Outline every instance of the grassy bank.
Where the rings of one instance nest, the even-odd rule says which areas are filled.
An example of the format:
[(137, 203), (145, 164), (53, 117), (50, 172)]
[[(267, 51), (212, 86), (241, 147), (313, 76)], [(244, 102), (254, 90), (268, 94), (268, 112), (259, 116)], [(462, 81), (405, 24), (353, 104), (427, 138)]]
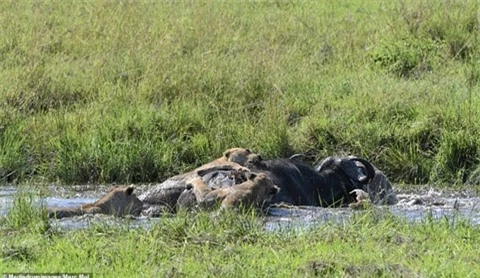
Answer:
[(449, 277), (477, 277), (480, 273), (478, 243), (480, 239), (480, 230), (466, 222), (454, 218), (438, 220), (427, 219), (416, 225), (397, 218), (371, 211), (359, 214), (348, 224), (325, 224), (314, 229), (297, 232), (266, 232), (262, 226), (262, 218), (252, 213), (215, 215), (206, 213), (192, 214), (182, 212), (175, 217), (164, 216), (149, 229), (131, 229), (127, 220), (123, 225), (112, 226), (104, 223), (91, 226), (87, 229), (68, 231), (51, 228), (44, 216), (38, 209), (31, 206), (31, 200), (23, 197), (7, 217), (0, 220), (0, 273), (18, 272), (29, 273), (33, 272), (48, 273), (64, 272), (75, 273), (93, 273), (95, 277), (243, 277)]
[(294, 3), (193, 1), (74, 1), (0, 1), (0, 147), (0, 181), (7, 182), (37, 179), (66, 183), (107, 182), (143, 182), (158, 181), (210, 160), (232, 145), (248, 147), (268, 157), (286, 156), (296, 153), (307, 153), (312, 163), (328, 155), (350, 153), (368, 158), (396, 182), (415, 183), (477, 183), (480, 174), (479, 153), (480, 101), (478, 96), (480, 75), (479, 5), (477, 1), (398, 1), (311, 1)]

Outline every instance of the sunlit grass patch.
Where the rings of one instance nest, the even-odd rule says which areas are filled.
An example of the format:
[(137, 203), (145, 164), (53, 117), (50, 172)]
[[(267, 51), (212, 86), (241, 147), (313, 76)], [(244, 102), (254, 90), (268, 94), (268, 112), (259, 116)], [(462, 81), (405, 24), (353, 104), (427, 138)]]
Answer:
[[(69, 183), (155, 182), (199, 165), (219, 155), (226, 148), (239, 146), (251, 148), (267, 158), (305, 152), (313, 163), (328, 155), (350, 153), (369, 158), (395, 182), (416, 183), (452, 181), (462, 183), (478, 165), (475, 137), (477, 133), (479, 102), (474, 92), (478, 89), (478, 5), (477, 1), (447, 2), (431, 0), (417, 2), (408, 0), (392, 3), (346, 1), (333, 5), (327, 1), (291, 3), (145, 2), (40, 3), (12, 2), (0, 4), (5, 24), (0, 41), (1, 70), (0, 75), (0, 179), (5, 182), (24, 181), (38, 178)], [(468, 147), (453, 135), (466, 130)], [(457, 165), (465, 157), (468, 163)]]

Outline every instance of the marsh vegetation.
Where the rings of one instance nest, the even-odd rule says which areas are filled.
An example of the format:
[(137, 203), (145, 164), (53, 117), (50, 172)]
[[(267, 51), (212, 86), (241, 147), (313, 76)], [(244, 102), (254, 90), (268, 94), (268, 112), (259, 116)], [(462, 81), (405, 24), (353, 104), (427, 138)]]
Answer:
[(456, 183), (475, 182), (478, 176), (479, 154), (479, 24), (477, 1), (446, 1), (426, 0), (391, 2), (323, 1), (303, 3), (258, 2), (218, 3), (214, 1), (191, 2), (111, 1), (66, 3), (60, 2), (0, 2), (2, 25), (0, 44), (0, 178), (6, 182), (38, 179), (72, 184), (159, 181), (212, 160), (230, 146), (248, 147), (266, 157), (283, 157), (304, 152), (315, 163), (327, 155), (349, 153), (369, 159), (396, 182), (414, 183), (441, 182)]
[[(0, 1), (0, 182), (14, 184), (64, 184), (144, 183), (157, 182), (208, 162), (230, 147), (247, 147), (267, 158), (284, 157), (303, 152), (311, 163), (333, 154), (351, 154), (369, 159), (395, 183), (466, 187), (478, 185), (480, 177), (480, 25), (478, 1), (403, 0), (399, 1), (347, 1), (292, 2), (238, 1)], [(210, 213), (190, 214), (183, 211), (175, 217), (163, 217), (149, 229), (132, 229), (127, 220), (123, 226), (96, 225), (82, 230), (59, 230), (51, 226), (44, 213), (31, 203), (30, 196), (20, 196), (7, 216), (0, 219), (0, 272), (92, 272), (97, 276), (262, 276), (269, 277), (314, 276), (439, 276), (470, 277), (479, 275), (479, 228), (465, 221), (427, 219), (417, 224), (393, 217), (379, 217), (369, 210), (347, 225), (328, 224), (301, 232), (266, 232), (261, 218), (253, 213), (216, 215)]]

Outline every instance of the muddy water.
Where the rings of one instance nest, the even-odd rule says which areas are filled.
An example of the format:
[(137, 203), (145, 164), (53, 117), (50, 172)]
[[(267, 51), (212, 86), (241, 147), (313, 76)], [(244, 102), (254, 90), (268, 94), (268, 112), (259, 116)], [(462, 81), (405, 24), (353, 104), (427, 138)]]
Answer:
[[(480, 204), (479, 206), (480, 198), (453, 199), (449, 198), (443, 199), (444, 204), (412, 204), (417, 202), (412, 196), (408, 196), (409, 201), (406, 203), (401, 203), (391, 206), (373, 206), (372, 211), (378, 216), (394, 216), (412, 222), (420, 222), (428, 218), (435, 220), (448, 219), (449, 221), (466, 220), (475, 225), (480, 225)], [(285, 209), (271, 209), (270, 214), (267, 218), (266, 227), (269, 230), (295, 230), (308, 228), (317, 226), (327, 222), (331, 222), (341, 224), (350, 222), (352, 217), (363, 212), (347, 208), (331, 208), (303, 207), (305, 208)]]
[(13, 206), (13, 197), (17, 192), (16, 188), (10, 187), (0, 187), (0, 216), (2, 216), (6, 214), (11, 206)]
[[(468, 221), (474, 225), (480, 225), (480, 195), (475, 192), (445, 192), (428, 189), (415, 192), (401, 192), (397, 194), (400, 203), (392, 206), (374, 206), (373, 208), (378, 215), (391, 215), (413, 222), (418, 222), (428, 218), (438, 220), (446, 218), (450, 220), (460, 219)], [(265, 222), (266, 229), (271, 231), (278, 230), (296, 230), (310, 228), (329, 222), (341, 224), (349, 222), (357, 214), (362, 212), (348, 208), (291, 207), (271, 208)], [(96, 215), (85, 215), (85, 216), (69, 218), (58, 220), (52, 220), (52, 225), (62, 228), (82, 228), (91, 225), (129, 225), (129, 227), (149, 227), (156, 222), (156, 218), (141, 217), (127, 219)], [(96, 190), (80, 191), (54, 190), (56, 196), (35, 199), (35, 205), (51, 207), (74, 207), (93, 202), (107, 190), (102, 188)], [(18, 191), (15, 187), (0, 187), (0, 217), (5, 216), (11, 208), (15, 197)], [(31, 194), (35, 194), (33, 190), (26, 190)]]

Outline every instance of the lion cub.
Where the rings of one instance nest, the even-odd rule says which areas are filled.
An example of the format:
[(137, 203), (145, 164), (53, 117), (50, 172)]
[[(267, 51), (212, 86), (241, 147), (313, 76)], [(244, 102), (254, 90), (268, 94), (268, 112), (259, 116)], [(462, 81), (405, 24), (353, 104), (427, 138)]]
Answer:
[(273, 196), (279, 192), (279, 188), (263, 173), (256, 173), (246, 172), (245, 174), (247, 179), (245, 182), (224, 188), (209, 188), (201, 178), (196, 178), (190, 181), (188, 187), (192, 188), (197, 201), (200, 206), (209, 208), (221, 203), (221, 209), (257, 206), (259, 208), (263, 207), (265, 203), (269, 202)]
[(139, 215), (143, 207), (143, 202), (139, 200), (133, 192), (134, 188), (130, 187), (123, 188), (114, 186), (107, 194), (92, 204), (88, 204), (73, 208), (52, 208), (48, 210), (49, 216), (51, 218), (57, 218), (57, 219), (87, 214), (106, 214), (118, 216), (129, 215)]
[(201, 166), (194, 171), (201, 176), (209, 172), (221, 170), (231, 170), (248, 171), (248, 169), (244, 167), (247, 161), (257, 161), (261, 160), (261, 156), (257, 154), (248, 149), (242, 148), (230, 148), (225, 151), (221, 157)]

